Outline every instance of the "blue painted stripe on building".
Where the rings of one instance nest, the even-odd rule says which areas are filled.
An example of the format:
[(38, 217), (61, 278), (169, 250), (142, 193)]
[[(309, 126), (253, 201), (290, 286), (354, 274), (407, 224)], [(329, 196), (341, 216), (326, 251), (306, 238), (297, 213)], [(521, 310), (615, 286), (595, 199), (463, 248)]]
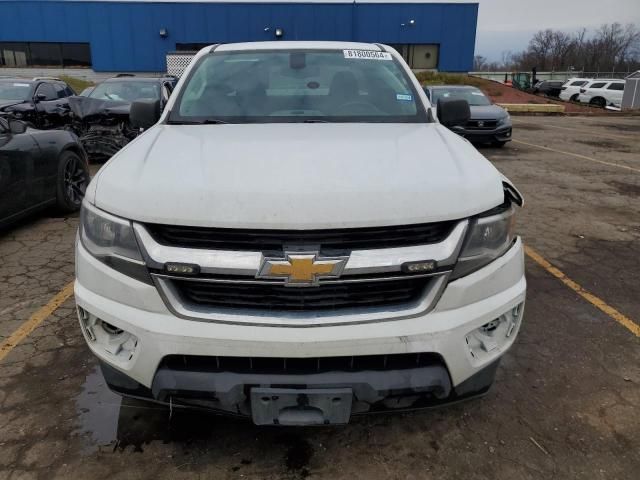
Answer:
[[(403, 44), (440, 44), (439, 71), (468, 71), (472, 69), (478, 10), (478, 3), (275, 3), (182, 3), (122, 2), (34, 0), (14, 1), (0, 1), (0, 42), (88, 42), (91, 46), (93, 69), (97, 71), (165, 71), (165, 54), (176, 49), (176, 43), (207, 43), (272, 40), (274, 27), (284, 28), (286, 40), (340, 40)], [(170, 35), (164, 39), (159, 36), (160, 28), (166, 28)], [(415, 19), (415, 27), (407, 26), (408, 19)]]

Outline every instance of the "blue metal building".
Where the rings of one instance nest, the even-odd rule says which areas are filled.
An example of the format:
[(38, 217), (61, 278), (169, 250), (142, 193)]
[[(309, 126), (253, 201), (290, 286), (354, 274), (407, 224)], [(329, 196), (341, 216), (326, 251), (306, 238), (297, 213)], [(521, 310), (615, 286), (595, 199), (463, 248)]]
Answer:
[(478, 8), (478, 2), (455, 1), (403, 0), (398, 2), (369, 0), (282, 0), (266, 1), (228, 0), (224, 1), (208, 0), (169, 1), (165, 0), (0, 0), (0, 67), (90, 67), (96, 71), (115, 72), (164, 72), (166, 52), (178, 50), (192, 50), (206, 44), (245, 41), (274, 40), (278, 31), (284, 40), (341, 40), (375, 42), (390, 44), (402, 52), (412, 68), (457, 72), (471, 70), (473, 61)]

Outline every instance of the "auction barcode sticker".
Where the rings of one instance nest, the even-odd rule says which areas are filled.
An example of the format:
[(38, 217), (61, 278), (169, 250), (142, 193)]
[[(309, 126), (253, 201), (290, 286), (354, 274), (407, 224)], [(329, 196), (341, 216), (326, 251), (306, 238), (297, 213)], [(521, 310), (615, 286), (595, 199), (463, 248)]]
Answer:
[(370, 50), (343, 50), (344, 54), (344, 58), (351, 59), (357, 59), (380, 60), (392, 60), (392, 56), (390, 53)]

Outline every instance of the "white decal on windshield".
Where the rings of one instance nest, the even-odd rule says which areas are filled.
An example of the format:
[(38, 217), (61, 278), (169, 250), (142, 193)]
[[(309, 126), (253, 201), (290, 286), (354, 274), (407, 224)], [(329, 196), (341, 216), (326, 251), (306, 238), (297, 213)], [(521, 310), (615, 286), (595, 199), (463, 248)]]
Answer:
[(351, 59), (357, 59), (380, 60), (392, 60), (392, 55), (387, 52), (374, 51), (368, 50), (343, 50), (344, 54), (344, 58)]

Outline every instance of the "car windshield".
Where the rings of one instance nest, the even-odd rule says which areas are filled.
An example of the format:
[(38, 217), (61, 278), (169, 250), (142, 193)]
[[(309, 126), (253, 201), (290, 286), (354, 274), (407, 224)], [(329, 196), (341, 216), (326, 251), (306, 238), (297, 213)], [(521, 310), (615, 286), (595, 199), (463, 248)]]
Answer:
[(12, 81), (4, 81), (0, 83), (0, 102), (11, 101), (23, 101), (28, 100), (31, 89), (31, 84), (26, 82)]
[(137, 81), (127, 80), (125, 81), (112, 81), (104, 82), (95, 87), (88, 95), (91, 98), (116, 101), (125, 101), (130, 102), (141, 99), (160, 99), (160, 88), (158, 82), (148, 81)]
[(431, 100), (433, 105), (436, 106), (439, 99), (449, 99), (466, 100), (470, 106), (484, 106), (491, 105), (490, 101), (480, 89), (470, 88), (454, 88), (450, 89), (442, 88), (437, 88), (432, 90), (432, 96)]
[(390, 53), (364, 50), (267, 50), (263, 51), (217, 52), (204, 56), (193, 69), (173, 108), (169, 121), (173, 123), (220, 121), (231, 123), (320, 122), (427, 122), (426, 113), (406, 72)]

